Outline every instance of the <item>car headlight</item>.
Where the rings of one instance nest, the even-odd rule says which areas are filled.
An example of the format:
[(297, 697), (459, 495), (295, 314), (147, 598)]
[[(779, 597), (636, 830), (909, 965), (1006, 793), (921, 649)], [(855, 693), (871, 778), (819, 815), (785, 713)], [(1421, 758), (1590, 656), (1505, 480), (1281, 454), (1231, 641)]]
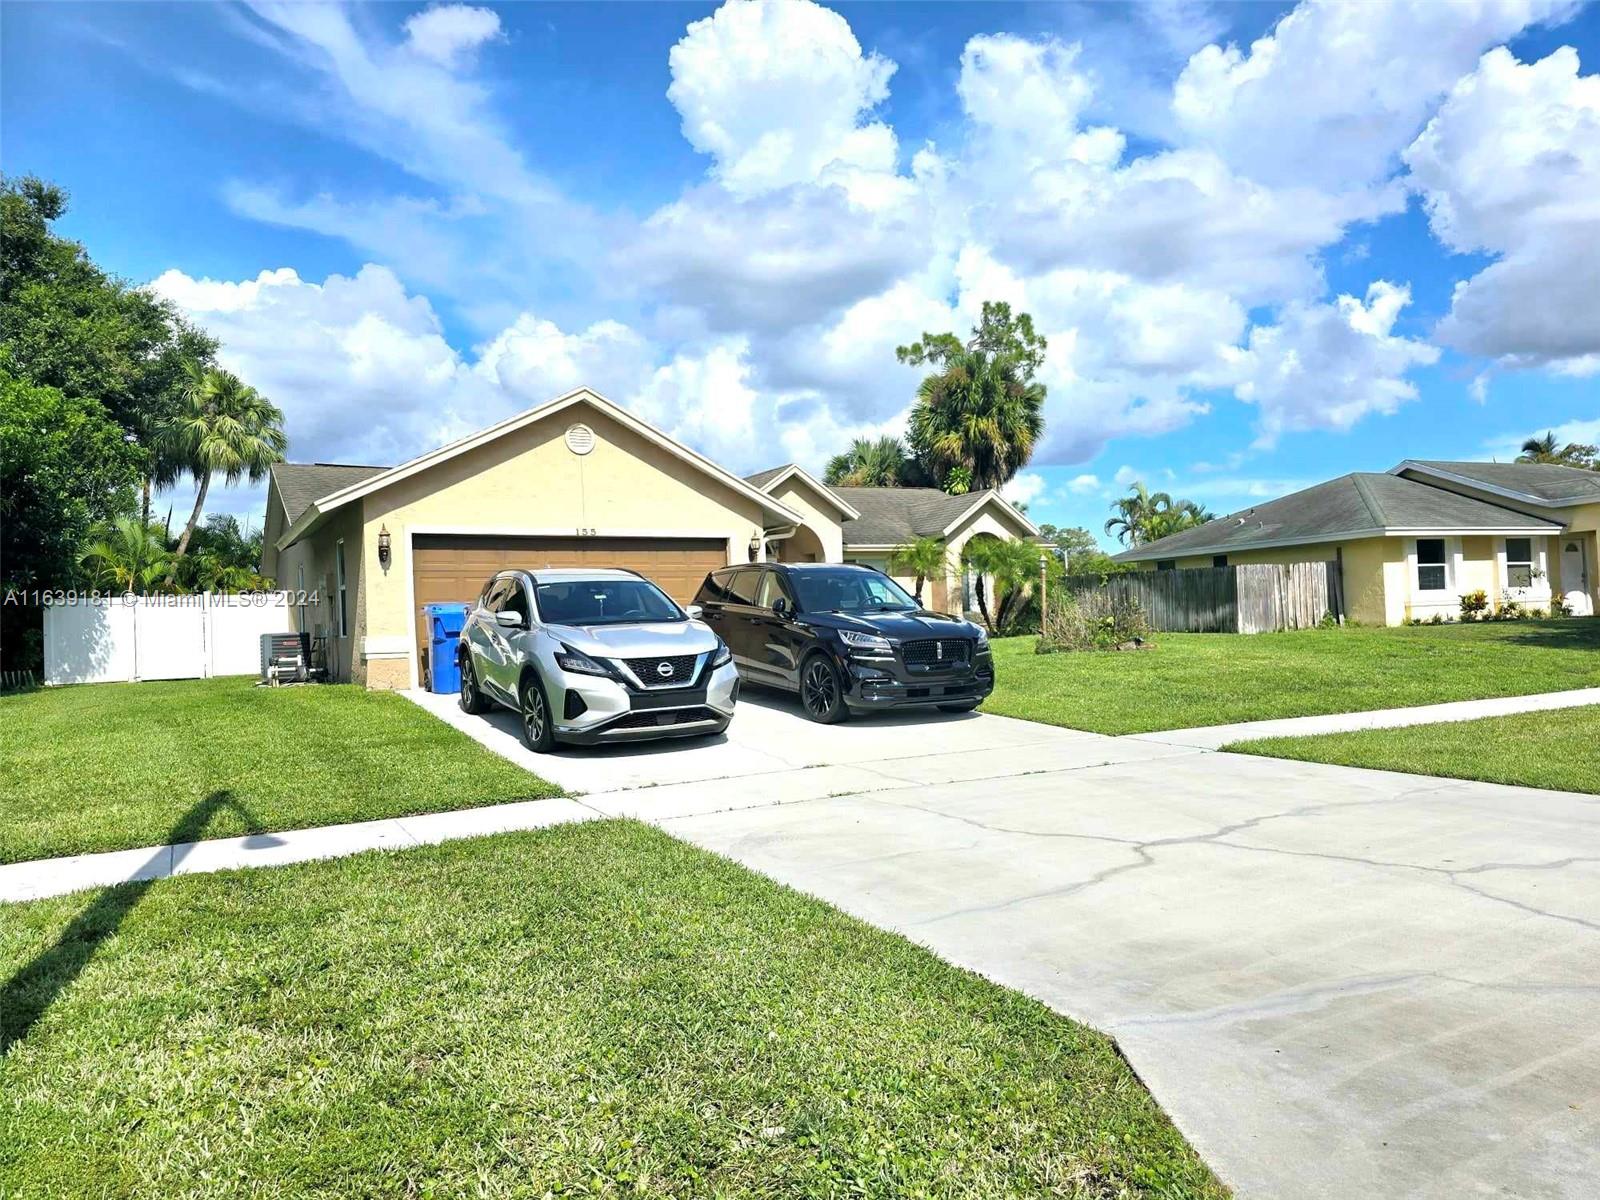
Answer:
[(601, 676), (608, 676), (612, 673), (606, 666), (587, 655), (563, 643), (561, 651), (555, 655), (555, 662), (565, 672)]
[(871, 655), (892, 656), (892, 647), (887, 639), (878, 635), (848, 630), (839, 630), (839, 637), (847, 648)]
[(980, 626), (977, 627), (976, 646), (979, 650), (988, 648), (989, 644), (989, 639), (986, 631)]
[(731, 649), (719, 638), (716, 649), (713, 653), (710, 664), (713, 669), (722, 667), (732, 661)]

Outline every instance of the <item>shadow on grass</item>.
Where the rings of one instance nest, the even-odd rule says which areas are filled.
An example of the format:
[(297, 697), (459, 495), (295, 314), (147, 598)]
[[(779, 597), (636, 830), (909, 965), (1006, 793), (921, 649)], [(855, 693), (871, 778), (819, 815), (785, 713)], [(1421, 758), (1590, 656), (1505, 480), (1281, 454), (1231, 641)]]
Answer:
[(1575, 617), (1539, 622), (1517, 623), (1514, 633), (1505, 640), (1516, 644), (1551, 649), (1600, 651), (1600, 617)]
[[(24, 1038), (62, 992), (74, 982), (96, 954), (102, 941), (115, 934), (155, 880), (142, 880), (101, 889), (91, 902), (72, 920), (54, 944), (23, 966), (0, 989), (0, 1055)], [(253, 837), (265, 834), (265, 827), (230, 791), (215, 791), (187, 810), (171, 829), (157, 855), (172, 853), (171, 846), (199, 841), (219, 810), (230, 809), (237, 813)]]

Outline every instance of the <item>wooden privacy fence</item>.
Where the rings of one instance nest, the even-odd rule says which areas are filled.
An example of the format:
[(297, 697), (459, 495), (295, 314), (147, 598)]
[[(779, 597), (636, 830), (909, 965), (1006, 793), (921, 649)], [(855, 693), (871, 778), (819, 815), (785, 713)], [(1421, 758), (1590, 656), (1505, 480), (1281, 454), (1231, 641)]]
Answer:
[(1171, 570), (1144, 570), (1112, 576), (1068, 576), (1061, 585), (1072, 594), (1095, 593), (1108, 601), (1136, 601), (1155, 631), (1251, 633), (1312, 628), (1329, 615), (1341, 621), (1345, 618), (1341, 563), (1332, 560)]

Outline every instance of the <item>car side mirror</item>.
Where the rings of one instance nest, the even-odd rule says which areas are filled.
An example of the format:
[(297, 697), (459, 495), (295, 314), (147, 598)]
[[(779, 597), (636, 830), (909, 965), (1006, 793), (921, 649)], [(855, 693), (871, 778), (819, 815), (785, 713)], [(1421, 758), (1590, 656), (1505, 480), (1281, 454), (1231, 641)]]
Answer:
[(686, 615), (691, 619), (701, 619), (704, 610), (701, 605), (692, 603), (685, 607)]
[(779, 596), (774, 601), (772, 605), (772, 610), (776, 616), (783, 617), (789, 615), (790, 611), (789, 603), (785, 597)]
[(500, 626), (511, 628), (523, 628), (524, 620), (520, 612), (508, 610), (503, 610), (495, 613), (495, 619)]

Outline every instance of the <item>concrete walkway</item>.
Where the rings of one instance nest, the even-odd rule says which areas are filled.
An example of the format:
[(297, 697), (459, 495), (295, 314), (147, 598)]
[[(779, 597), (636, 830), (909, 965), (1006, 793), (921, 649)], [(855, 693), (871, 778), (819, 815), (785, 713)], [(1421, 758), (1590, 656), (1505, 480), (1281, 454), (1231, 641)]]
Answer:
[(1462, 721), (1481, 718), (1593, 705), (1600, 705), (1600, 687), (1548, 693), (1372, 711), (1259, 721), (1129, 735), (1136, 739), (1214, 751), (1234, 742), (1257, 739), (1300, 736)]

